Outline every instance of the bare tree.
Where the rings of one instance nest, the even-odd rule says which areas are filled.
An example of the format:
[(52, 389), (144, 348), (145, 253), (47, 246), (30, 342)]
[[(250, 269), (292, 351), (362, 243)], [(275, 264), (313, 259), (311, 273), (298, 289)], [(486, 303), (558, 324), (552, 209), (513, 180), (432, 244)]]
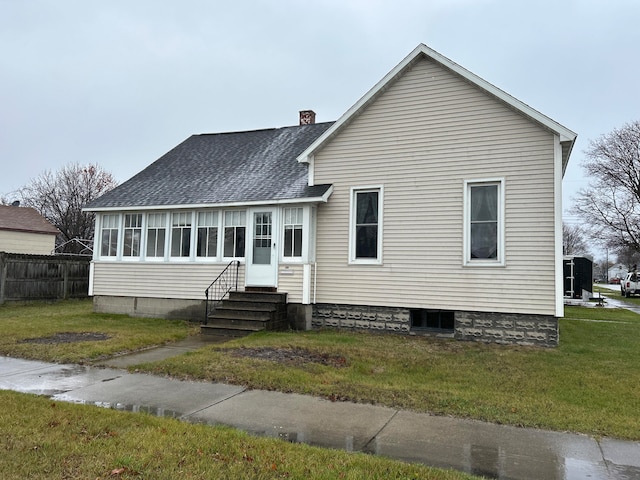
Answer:
[(640, 252), (640, 121), (635, 121), (600, 137), (596, 141), (591, 141), (589, 147), (585, 152), (587, 158), (583, 164), (592, 181), (588, 188), (579, 191), (573, 210), (585, 220), (585, 224), (589, 225), (592, 237), (600, 239), (602, 244), (614, 249), (629, 248)]
[(590, 256), (590, 253), (587, 242), (588, 234), (585, 229), (578, 225), (571, 225), (563, 224), (563, 255), (575, 255)]
[[(46, 171), (17, 192), (23, 205), (34, 208), (60, 230), (56, 243), (60, 246), (74, 239), (81, 239), (92, 240), (94, 233), (94, 214), (81, 211), (89, 202), (110, 190), (114, 188), (117, 184), (112, 174), (105, 171), (97, 165), (91, 164), (84, 166), (72, 162), (56, 172)], [(77, 253), (80, 249), (78, 245), (67, 244), (63, 251), (69, 253)]]

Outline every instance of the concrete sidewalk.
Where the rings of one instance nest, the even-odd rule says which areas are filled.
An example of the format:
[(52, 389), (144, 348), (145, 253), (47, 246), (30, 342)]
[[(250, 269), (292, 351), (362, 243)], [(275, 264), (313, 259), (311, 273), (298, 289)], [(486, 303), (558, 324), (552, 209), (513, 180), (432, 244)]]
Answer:
[(53, 399), (173, 417), (188, 421), (228, 425), (259, 435), (326, 447), (365, 452), (502, 479), (623, 479), (640, 478), (640, 442), (629, 442), (611, 439), (596, 439), (588, 436), (513, 427), (447, 417), (440, 417), (369, 405), (330, 401), (308, 396), (247, 389), (231, 385), (181, 381), (125, 371), (119, 368), (145, 361), (152, 361), (203, 347), (199, 339), (191, 339), (185, 342), (109, 360), (104, 368), (73, 365), (63, 365), (0, 357), (0, 388), (49, 396)]

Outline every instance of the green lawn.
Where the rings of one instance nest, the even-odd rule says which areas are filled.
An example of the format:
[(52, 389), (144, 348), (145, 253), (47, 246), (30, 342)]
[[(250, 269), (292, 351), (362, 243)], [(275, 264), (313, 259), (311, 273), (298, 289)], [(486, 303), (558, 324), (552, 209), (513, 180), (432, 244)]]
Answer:
[[(500, 423), (640, 440), (640, 316), (625, 310), (603, 308), (566, 307), (566, 318), (560, 320), (560, 347), (552, 349), (492, 345), (416, 336), (326, 331), (263, 333), (211, 346), (157, 363), (135, 366), (138, 370), (177, 377), (238, 384), (250, 387), (316, 395), (332, 399), (371, 403), (412, 410), (472, 418)], [(179, 339), (197, 331), (197, 327), (186, 322), (133, 318), (121, 315), (94, 314), (88, 301), (0, 306), (0, 354), (54, 361), (99, 363), (104, 356)], [(24, 343), (25, 339), (54, 335), (63, 332), (104, 333), (109, 340), (61, 344)]]
[[(173, 321), (145, 318), (134, 318), (124, 315), (93, 313), (91, 300), (50, 303), (6, 304), (0, 306), (0, 355), (58, 362), (69, 362), (82, 363), (128, 351), (132, 351), (181, 339), (198, 332), (198, 326), (182, 321)], [(84, 333), (103, 334), (109, 338), (101, 341), (90, 341), (67, 343), (33, 343), (33, 339), (40, 339), (61, 333)]]
[[(246, 385), (250, 387), (323, 396), (327, 398), (385, 405), (410, 410), (465, 417), (506, 424), (640, 440), (640, 316), (625, 310), (594, 308), (568, 307), (560, 325), (560, 347), (553, 349), (491, 345), (423, 337), (328, 331), (261, 333), (160, 362), (135, 367), (149, 372), (177, 377)], [(294, 358), (285, 363), (242, 355), (247, 349), (288, 351)], [(333, 360), (326, 363), (300, 361), (300, 352), (307, 352)]]
[(404, 463), (369, 455), (317, 448), (274, 439), (258, 438), (229, 428), (197, 425), (166, 418), (52, 401), (46, 398), (0, 390), (0, 476), (6, 480), (39, 479), (200, 479), (204, 478), (223, 479), (407, 479), (462, 480), (476, 478), (458, 472)]

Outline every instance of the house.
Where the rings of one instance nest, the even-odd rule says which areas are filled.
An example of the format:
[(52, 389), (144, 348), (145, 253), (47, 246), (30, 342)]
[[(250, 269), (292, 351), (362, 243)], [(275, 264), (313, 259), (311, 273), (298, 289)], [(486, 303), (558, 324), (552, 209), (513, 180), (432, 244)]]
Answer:
[(55, 240), (59, 230), (34, 209), (29, 207), (20, 207), (17, 202), (11, 206), (0, 206), (0, 252), (28, 254), (50, 255), (55, 247)]
[(158, 316), (202, 316), (204, 290), (232, 261), (239, 261), (239, 289), (267, 288), (287, 294), (289, 316), (305, 328), (332, 327), (411, 333), (434, 332), (458, 338), (503, 343), (554, 345), (558, 344), (558, 318), (563, 316), (563, 280), (561, 184), (576, 134), (424, 45), (418, 46), (334, 123), (316, 123), (313, 111), (301, 111), (299, 126), (255, 131), (192, 136), (123, 184), (91, 203), (86, 209), (97, 213), (91, 292), (96, 310)]
[(622, 279), (627, 275), (628, 271), (627, 266), (621, 263), (618, 263), (608, 268), (608, 278), (609, 283), (619, 283), (621, 278)]

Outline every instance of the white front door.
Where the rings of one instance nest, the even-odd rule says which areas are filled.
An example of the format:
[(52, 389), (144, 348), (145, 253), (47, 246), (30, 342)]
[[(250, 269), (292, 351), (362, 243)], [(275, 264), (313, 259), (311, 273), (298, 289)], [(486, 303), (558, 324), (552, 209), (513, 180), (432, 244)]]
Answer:
[(256, 208), (249, 211), (250, 215), (249, 226), (249, 236), (251, 242), (247, 247), (246, 277), (245, 282), (246, 286), (254, 286), (277, 287), (277, 248), (276, 244), (278, 228), (277, 225), (277, 208)]

